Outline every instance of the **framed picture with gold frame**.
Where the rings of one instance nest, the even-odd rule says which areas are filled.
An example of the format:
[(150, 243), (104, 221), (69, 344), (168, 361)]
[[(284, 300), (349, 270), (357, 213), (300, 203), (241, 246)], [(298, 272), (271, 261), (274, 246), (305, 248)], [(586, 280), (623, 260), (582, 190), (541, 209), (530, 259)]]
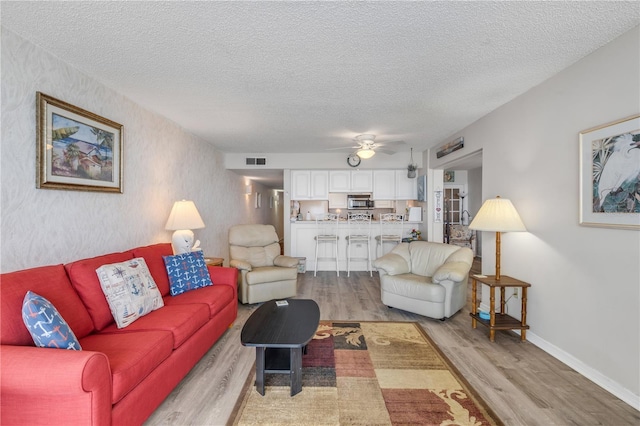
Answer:
[(640, 230), (640, 114), (602, 125), (580, 132), (580, 211), (579, 224), (585, 226), (591, 226)]
[(123, 193), (123, 125), (37, 91), (36, 99), (37, 123), (37, 175), (36, 188), (110, 192)]

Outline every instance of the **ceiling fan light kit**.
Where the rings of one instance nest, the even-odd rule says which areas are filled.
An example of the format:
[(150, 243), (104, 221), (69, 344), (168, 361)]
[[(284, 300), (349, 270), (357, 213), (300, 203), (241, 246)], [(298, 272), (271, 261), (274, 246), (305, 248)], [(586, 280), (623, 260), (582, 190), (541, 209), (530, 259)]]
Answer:
[(374, 156), (375, 155), (375, 151), (371, 148), (364, 148), (363, 146), (363, 148), (356, 151), (356, 155), (361, 158), (364, 159), (368, 159)]

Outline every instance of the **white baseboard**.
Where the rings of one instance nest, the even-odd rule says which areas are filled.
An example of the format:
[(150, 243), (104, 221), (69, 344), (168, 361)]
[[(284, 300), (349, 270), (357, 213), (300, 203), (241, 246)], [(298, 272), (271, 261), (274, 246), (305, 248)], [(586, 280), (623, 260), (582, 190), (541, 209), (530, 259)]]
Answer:
[(528, 330), (526, 335), (529, 342), (535, 345), (563, 363), (572, 368), (585, 377), (637, 410), (640, 411), (640, 395), (635, 395), (629, 390), (620, 385), (596, 370), (590, 367), (568, 353), (553, 345)]

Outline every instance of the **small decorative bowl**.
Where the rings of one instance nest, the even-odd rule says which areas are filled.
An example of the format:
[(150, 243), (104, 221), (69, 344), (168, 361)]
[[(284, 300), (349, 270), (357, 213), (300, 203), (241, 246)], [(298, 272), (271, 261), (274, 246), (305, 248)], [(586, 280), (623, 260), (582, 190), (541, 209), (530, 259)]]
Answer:
[(479, 317), (484, 320), (490, 320), (490, 314), (489, 312), (479, 311)]

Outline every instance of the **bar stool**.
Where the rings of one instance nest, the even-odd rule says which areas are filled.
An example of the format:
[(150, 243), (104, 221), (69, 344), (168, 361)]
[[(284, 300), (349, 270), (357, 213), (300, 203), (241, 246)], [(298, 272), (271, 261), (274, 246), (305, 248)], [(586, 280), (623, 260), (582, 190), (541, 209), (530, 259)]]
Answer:
[(339, 217), (337, 214), (329, 213), (316, 216), (317, 235), (314, 238), (316, 243), (315, 246), (315, 262), (314, 277), (316, 276), (318, 267), (318, 259), (319, 243), (325, 243), (333, 244), (334, 257), (325, 257), (319, 258), (326, 260), (335, 259), (337, 276), (339, 277), (338, 250), (339, 235), (338, 230)]
[[(349, 278), (350, 272), (350, 266), (351, 260), (366, 260), (370, 276), (372, 276), (370, 249), (370, 243), (371, 235), (370, 231), (371, 221), (371, 214), (365, 213), (350, 213), (348, 216), (348, 232), (346, 237), (347, 243), (347, 275)], [(357, 244), (360, 243), (366, 243), (367, 254), (366, 258), (360, 258), (352, 257), (351, 251), (353, 244)]]
[(375, 236), (376, 242), (376, 257), (380, 256), (378, 248), (382, 248), (382, 255), (384, 255), (384, 243), (391, 243), (398, 244), (402, 242), (403, 229), (404, 215), (393, 213), (387, 213), (385, 214), (380, 214), (379, 221), (379, 235)]

